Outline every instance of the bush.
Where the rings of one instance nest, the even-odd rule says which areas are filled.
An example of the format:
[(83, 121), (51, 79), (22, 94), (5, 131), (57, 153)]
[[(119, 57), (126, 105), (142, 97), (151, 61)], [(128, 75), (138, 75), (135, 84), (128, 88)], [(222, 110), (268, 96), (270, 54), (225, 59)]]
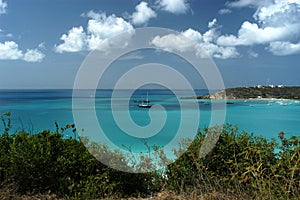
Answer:
[[(204, 197), (223, 196), (245, 198), (279, 198), (283, 199), (296, 198), (300, 195), (300, 147), (299, 137), (294, 136), (289, 139), (284, 138), (284, 133), (279, 133), (280, 145), (274, 141), (268, 141), (264, 138), (251, 135), (245, 132), (238, 132), (238, 128), (228, 125), (200, 130), (186, 152), (173, 163), (168, 166), (163, 171), (156, 171), (149, 173), (138, 173), (134, 174), (117, 171), (104, 165), (93, 157), (85, 147), (91, 148), (97, 152), (97, 156), (107, 156), (111, 163), (121, 165), (126, 168), (136, 167), (136, 169), (152, 166), (146, 158), (142, 159), (142, 163), (130, 167), (125, 156), (117, 152), (109, 151), (106, 146), (89, 142), (88, 138), (81, 138), (81, 142), (77, 139), (75, 125), (68, 125), (60, 130), (57, 124), (57, 130), (52, 133), (48, 130), (33, 134), (22, 132), (15, 134), (9, 134), (10, 124), (8, 115), (4, 115), (3, 119), (6, 127), (4, 133), (0, 135), (0, 186), (7, 185), (19, 194), (53, 193), (61, 197), (67, 197), (79, 199), (112, 198), (142, 197), (151, 196), (157, 193), (164, 194), (168, 190), (173, 195)], [(201, 158), (200, 146), (205, 145), (204, 138), (215, 136), (220, 137), (212, 151), (205, 156)], [(74, 138), (65, 138), (63, 132), (71, 128), (74, 133)], [(165, 154), (155, 147), (162, 160), (165, 159)], [(185, 147), (187, 141), (183, 140), (180, 146)], [(174, 153), (179, 155), (183, 147)]]
[(154, 173), (138, 174), (132, 174), (118, 171), (110, 168), (95, 159), (87, 150), (85, 146), (92, 146), (98, 149), (98, 153), (104, 155), (112, 154), (108, 157), (113, 161), (123, 165), (127, 165), (126, 160), (122, 155), (116, 152), (109, 152), (105, 146), (93, 143), (89, 144), (87, 138), (82, 138), (86, 145), (74, 138), (65, 139), (63, 132), (70, 128), (75, 127), (68, 124), (65, 128), (56, 130), (56, 132), (52, 133), (46, 130), (39, 133), (33, 134), (22, 132), (16, 134), (10, 135), (6, 132), (0, 135), (0, 160), (1, 184), (10, 184), (17, 193), (22, 194), (49, 193), (54, 193), (60, 196), (74, 197), (82, 199), (100, 198), (112, 196), (116, 197), (145, 196), (152, 191), (157, 191), (151, 181), (155, 175)]
[[(169, 166), (167, 171), (168, 179), (167, 188), (179, 193), (197, 189), (200, 192), (204, 193), (216, 191), (222, 191), (225, 193), (238, 194), (242, 195), (246, 193), (250, 198), (261, 198), (262, 196), (266, 198), (275, 197), (287, 198), (300, 196), (300, 176), (299, 172), (300, 166), (300, 154), (299, 137), (293, 137), (289, 140), (285, 139), (282, 132), (280, 138), (282, 143), (279, 145), (273, 140), (269, 142), (264, 138), (247, 134), (246, 132), (238, 133), (237, 128), (230, 125), (226, 125), (221, 128), (215, 128), (207, 129), (203, 132), (199, 131), (194, 141), (187, 151), (174, 163)], [(214, 134), (219, 134), (219, 139), (214, 149), (208, 155), (203, 158), (199, 158), (199, 146), (201, 146), (207, 133)], [(279, 150), (279, 153), (274, 153)]]

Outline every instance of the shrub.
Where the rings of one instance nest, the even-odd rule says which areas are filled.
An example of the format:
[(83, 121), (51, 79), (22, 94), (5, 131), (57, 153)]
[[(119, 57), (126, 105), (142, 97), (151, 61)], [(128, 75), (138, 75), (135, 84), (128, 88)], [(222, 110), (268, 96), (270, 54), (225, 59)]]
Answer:
[[(179, 193), (197, 189), (200, 192), (204, 193), (216, 191), (223, 191), (224, 193), (239, 194), (246, 194), (252, 198), (261, 198), (263, 195), (265, 198), (274, 197), (288, 198), (300, 195), (299, 187), (300, 183), (300, 176), (299, 172), (300, 166), (300, 154), (299, 138), (293, 137), (289, 140), (285, 139), (281, 132), (281, 137), (282, 145), (278, 145), (274, 140), (268, 141), (264, 138), (247, 134), (246, 132), (238, 133), (237, 128), (230, 125), (226, 125), (221, 128), (216, 127), (207, 129), (203, 132), (199, 131), (194, 141), (187, 151), (174, 163), (169, 166), (167, 170), (168, 179), (166, 184), (168, 189), (175, 191)], [(207, 133), (214, 134), (219, 134), (219, 139), (213, 150), (203, 158), (199, 158), (199, 148), (202, 144)], [(280, 150), (278, 154), (276, 151)]]
[[(129, 163), (125, 156), (116, 151), (111, 151), (104, 145), (89, 142), (88, 138), (81, 138), (81, 143), (78, 139), (74, 125), (67, 125), (63, 128), (57, 127), (56, 131), (52, 133), (46, 130), (35, 134), (30, 134), (23, 131), (15, 134), (9, 134), (10, 125), (9, 114), (4, 114), (2, 118), (5, 128), (4, 133), (0, 135), (0, 186), (6, 184), (20, 194), (33, 193), (53, 193), (61, 197), (67, 197), (79, 199), (114, 198), (141, 197), (152, 196), (156, 193), (170, 191), (171, 196), (177, 195), (192, 197), (206, 196), (211, 197), (215, 194), (222, 196), (248, 198), (277, 198), (286, 199), (299, 197), (300, 193), (300, 141), (299, 137), (294, 136), (289, 139), (284, 138), (284, 133), (279, 133), (280, 145), (274, 140), (268, 141), (264, 138), (252, 135), (245, 132), (239, 132), (237, 128), (229, 125), (207, 128), (199, 131), (187, 151), (182, 152), (188, 141), (184, 139), (180, 144), (181, 148), (174, 154), (183, 153), (181, 157), (161, 171), (154, 171), (150, 173), (126, 173), (115, 170), (104, 165), (96, 159), (105, 156), (111, 164), (116, 164), (125, 168), (133, 167), (137, 170), (153, 166), (147, 157), (141, 158), (141, 162), (133, 165)], [(200, 153), (200, 147), (210, 144), (204, 142), (206, 137), (215, 137), (219, 138), (214, 148), (205, 156), (201, 156), (205, 151), (204, 147)], [(162, 162), (166, 162), (166, 156), (158, 147), (154, 148)], [(74, 138), (66, 138), (63, 133), (69, 129), (74, 133)], [(87, 149), (94, 152), (94, 158)]]

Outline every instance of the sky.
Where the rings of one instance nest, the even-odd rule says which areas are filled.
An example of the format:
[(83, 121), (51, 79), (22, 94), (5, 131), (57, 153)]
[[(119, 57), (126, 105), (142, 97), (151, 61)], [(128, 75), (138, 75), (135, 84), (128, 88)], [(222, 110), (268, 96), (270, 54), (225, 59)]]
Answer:
[[(226, 87), (233, 87), (263, 85), (300, 85), (300, 0), (142, 0), (28, 0), (24, 1), (16, 0), (0, 0), (0, 89), (68, 89), (73, 87), (76, 75), (82, 63), (92, 50), (108, 51), (104, 44), (112, 37), (125, 32), (134, 33), (138, 28), (152, 27), (167, 28), (178, 32), (178, 35), (171, 34), (163, 36), (156, 36), (151, 42), (152, 46), (170, 51), (175, 50), (181, 52), (193, 50), (197, 56), (200, 50), (204, 50), (211, 58), (220, 72)], [(123, 59), (127, 65), (145, 57), (137, 52), (134, 59)], [(171, 60), (162, 55), (161, 60)], [(184, 71), (186, 66), (182, 64), (181, 69)]]

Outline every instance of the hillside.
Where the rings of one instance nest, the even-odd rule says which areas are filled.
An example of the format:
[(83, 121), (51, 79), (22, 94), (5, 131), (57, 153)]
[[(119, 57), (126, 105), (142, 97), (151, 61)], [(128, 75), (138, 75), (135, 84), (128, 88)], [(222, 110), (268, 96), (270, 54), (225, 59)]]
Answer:
[(201, 96), (198, 96), (197, 99), (242, 99), (261, 98), (290, 99), (300, 99), (300, 86), (284, 87), (277, 87), (264, 86), (260, 87), (248, 87), (230, 88), (223, 90), (217, 92), (213, 94)]

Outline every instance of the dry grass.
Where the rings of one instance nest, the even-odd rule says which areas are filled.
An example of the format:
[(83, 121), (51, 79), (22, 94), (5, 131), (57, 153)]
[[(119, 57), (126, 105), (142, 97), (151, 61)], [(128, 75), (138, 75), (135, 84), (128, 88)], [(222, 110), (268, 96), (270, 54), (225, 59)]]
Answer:
[(214, 192), (207, 194), (198, 194), (198, 191), (194, 190), (193, 192), (181, 194), (177, 194), (171, 191), (163, 191), (154, 195), (153, 197), (143, 198), (129, 198), (129, 200), (235, 200), (246, 199), (250, 199), (252, 198), (242, 195), (235, 195), (222, 193), (218, 192)]
[[(217, 192), (213, 192), (208, 194), (197, 194), (196, 190), (190, 193), (181, 194), (177, 194), (171, 191), (164, 191), (156, 194), (152, 197), (142, 198), (128, 198), (128, 200), (231, 200), (248, 199), (250, 198), (239, 196), (241, 195), (237, 196), (230, 194), (226, 194)], [(11, 189), (6, 189), (2, 188), (1, 190), (0, 188), (0, 199), (3, 200), (66, 200), (69, 198), (59, 198), (57, 195), (53, 194), (41, 194), (35, 194), (21, 195), (21, 196), (17, 194)], [(107, 199), (116, 199), (112, 197)]]
[(19, 195), (12, 189), (10, 189), (5, 187), (0, 189), (0, 199), (3, 200), (59, 200), (64, 200), (64, 198), (58, 198), (57, 195), (53, 194), (38, 194), (30, 195), (32, 194), (24, 195)]

